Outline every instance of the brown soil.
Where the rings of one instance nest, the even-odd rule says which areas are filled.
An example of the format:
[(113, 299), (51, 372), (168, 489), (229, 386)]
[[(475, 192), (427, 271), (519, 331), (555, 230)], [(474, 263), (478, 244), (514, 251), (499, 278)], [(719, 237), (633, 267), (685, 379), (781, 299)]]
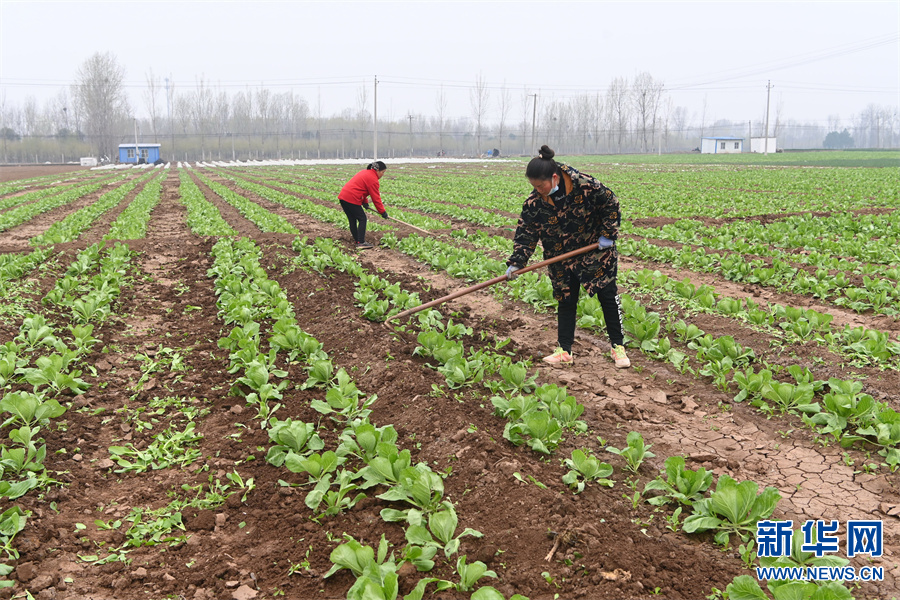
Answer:
[[(564, 384), (584, 407), (589, 434), (569, 435), (551, 459), (503, 440), (504, 420), (494, 416), (486, 388), (432, 393), (445, 379), (413, 354), (416, 339), (363, 319), (354, 303), (354, 280), (336, 271), (323, 276), (291, 267), (293, 235), (265, 234), (201, 184), (205, 195), (241, 235), (255, 239), (264, 251), (262, 263), (292, 301), (299, 325), (319, 340), (336, 366), (345, 368), (363, 392), (378, 395), (370, 420), (377, 425), (394, 424), (400, 446), (437, 472), (446, 472), (445, 497), (455, 503), (461, 524), (484, 533), (482, 538), (465, 537), (459, 553), (486, 563), (498, 576), (478, 583), (532, 598), (662, 598), (700, 600), (745, 573), (734, 542), (725, 553), (706, 535), (689, 535), (666, 528), (671, 509), (656, 510), (644, 502), (633, 508), (624, 463), (597, 440), (621, 449), (630, 430), (640, 431), (656, 456), (644, 463), (636, 479), (641, 490), (670, 455), (685, 454), (690, 465), (777, 487), (782, 495), (775, 519), (880, 519), (885, 523), (885, 556), (873, 562), (885, 569), (885, 582), (857, 587), (856, 598), (888, 598), (900, 594), (897, 476), (881, 468), (872, 475), (861, 471), (865, 452), (820, 444), (797, 417), (767, 417), (716, 389), (707, 378), (687, 376), (631, 350), (632, 370), (616, 370), (609, 359), (606, 338), (579, 331), (574, 350), (578, 363), (569, 370), (539, 369), (538, 382)], [(379, 511), (392, 505), (369, 495), (346, 514), (316, 520), (304, 503), (307, 489), (278, 483), (304, 484), (307, 478), (267, 464), (264, 453), (271, 444), (250, 406), (228, 392), (237, 375), (228, 374), (228, 354), (215, 343), (230, 331), (217, 316), (213, 283), (207, 276), (214, 239), (197, 237), (186, 227), (184, 207), (178, 202), (178, 172), (170, 171), (145, 239), (127, 242), (136, 255), (133, 285), (121, 297), (113, 317), (94, 333), (100, 339), (82, 375), (92, 388), (71, 400), (70, 409), (46, 430), (47, 465), (62, 484), (9, 502), (32, 512), (24, 530), (15, 538), (17, 594), (27, 589), (37, 598), (345, 598), (353, 579), (345, 570), (325, 580), (330, 553), (345, 533), (374, 548), (385, 534), (397, 556), (405, 544), (401, 526), (383, 522)], [(131, 549), (126, 560), (97, 566), (80, 559), (122, 544), (132, 508), (155, 509), (198, 492), (181, 487), (206, 485), (235, 471), (256, 484), (243, 503), (238, 493), (218, 507), (183, 511), (185, 540)], [(555, 316), (496, 299), (488, 289), (453, 302), (454, 318), (475, 330), (465, 345), (479, 347), (509, 336), (514, 356), (536, 361), (555, 345)], [(152, 414), (152, 401), (173, 396), (209, 412), (196, 419), (201, 457), (187, 467), (118, 474), (107, 448), (130, 443), (141, 449), (171, 424), (183, 428), (187, 421)], [(366, 268), (430, 300), (464, 286), (397, 252), (377, 248), (358, 256)], [(578, 448), (589, 448), (615, 467), (615, 487), (590, 486), (577, 496), (563, 485), (561, 460)], [(772, 364), (784, 358), (770, 349), (767, 340), (727, 319), (697, 316), (695, 323), (712, 335), (731, 335)], [(109, 215), (74, 243), (57, 246), (59, 262), (35, 276), (46, 294), (77, 251), (103, 238), (114, 215)], [(326, 431), (334, 425), (308, 406), (322, 392), (288, 387), (276, 416), (320, 423)], [(249, 195), (263, 207), (284, 216), (308, 237), (333, 237), (349, 249), (349, 233)], [(8, 252), (27, 250), (27, 239), (74, 210), (74, 205), (0, 234), (0, 247)], [(897, 372), (858, 368), (871, 394), (896, 404), (900, 395)], [(187, 371), (161, 371), (141, 383), (142, 355), (160, 358), (169, 348), (182, 353)], [(712, 276), (679, 272), (670, 275), (712, 284), (728, 295), (752, 295), (789, 303), (764, 290), (748, 290)], [(850, 375), (837, 358), (816, 347), (794, 349), (801, 357), (824, 357), (816, 378)], [(401, 571), (401, 593), (407, 593), (422, 576), (454, 577), (449, 561), (441, 559), (431, 574)], [(882, 320), (831, 309), (837, 320), (897, 331)], [(18, 321), (0, 326), (0, 344), (17, 335)], [(305, 381), (302, 367), (289, 368), (289, 381)], [(436, 598), (467, 599), (469, 594), (442, 591)], [(557, 533), (566, 540), (548, 560)], [(68, 323), (66, 315), (50, 314), (59, 328)], [(124, 523), (107, 531), (96, 521)], [(635, 265), (623, 258), (622, 269), (660, 265)], [(37, 167), (15, 177), (37, 177)]]

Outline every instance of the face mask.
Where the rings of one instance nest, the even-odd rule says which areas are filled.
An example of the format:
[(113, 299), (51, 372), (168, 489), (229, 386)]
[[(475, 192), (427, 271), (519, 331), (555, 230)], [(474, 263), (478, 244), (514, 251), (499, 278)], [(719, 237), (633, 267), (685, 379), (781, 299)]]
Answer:
[(550, 190), (550, 195), (552, 195), (556, 193), (560, 187), (557, 185)]

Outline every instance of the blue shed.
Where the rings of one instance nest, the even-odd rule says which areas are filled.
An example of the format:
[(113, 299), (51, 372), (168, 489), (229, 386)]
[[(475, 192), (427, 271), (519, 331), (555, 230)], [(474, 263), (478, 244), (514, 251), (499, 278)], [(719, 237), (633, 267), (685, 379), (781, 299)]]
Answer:
[(118, 148), (119, 152), (119, 163), (153, 163), (160, 158), (160, 149), (161, 145), (157, 143), (131, 143), (129, 144), (120, 144)]

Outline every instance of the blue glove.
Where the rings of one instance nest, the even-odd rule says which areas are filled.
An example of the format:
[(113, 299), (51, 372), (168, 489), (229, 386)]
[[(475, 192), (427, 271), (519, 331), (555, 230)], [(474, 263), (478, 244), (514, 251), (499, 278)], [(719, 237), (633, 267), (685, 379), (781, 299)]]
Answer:
[(514, 266), (509, 266), (507, 270), (506, 271), (506, 276), (508, 280), (512, 280), (516, 278), (518, 276), (514, 273), (519, 270), (520, 270), (520, 267)]
[(598, 247), (601, 251), (612, 247), (615, 243), (615, 241), (609, 239), (604, 236), (600, 236), (598, 243)]

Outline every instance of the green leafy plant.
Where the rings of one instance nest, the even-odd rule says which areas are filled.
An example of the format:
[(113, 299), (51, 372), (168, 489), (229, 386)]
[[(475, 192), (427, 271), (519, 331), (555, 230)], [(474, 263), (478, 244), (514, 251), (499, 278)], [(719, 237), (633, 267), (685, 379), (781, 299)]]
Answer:
[(520, 421), (507, 423), (504, 432), (504, 438), (516, 445), (526, 443), (532, 450), (546, 454), (550, 454), (561, 442), (563, 429), (560, 422), (556, 419), (546, 410), (535, 410), (527, 413), (522, 416)]
[(695, 471), (685, 468), (685, 459), (681, 456), (672, 456), (665, 460), (665, 480), (660, 476), (646, 484), (644, 488), (644, 496), (649, 491), (655, 490), (662, 491), (661, 495), (650, 497), (647, 502), (654, 505), (660, 505), (668, 503), (676, 503), (691, 506), (702, 497), (703, 493), (709, 488), (712, 482), (712, 474), (702, 467)]
[(582, 450), (577, 449), (572, 452), (571, 458), (564, 461), (564, 465), (570, 469), (561, 479), (577, 494), (583, 491), (587, 483), (594, 482), (612, 488), (615, 482), (607, 478), (613, 473), (612, 467), (606, 463), (602, 463), (595, 457)]
[(748, 480), (739, 483), (724, 473), (719, 478), (714, 492), (709, 497), (694, 501), (692, 514), (685, 519), (682, 529), (688, 533), (715, 530), (715, 542), (727, 547), (731, 533), (737, 533), (745, 543), (755, 533), (757, 521), (764, 520), (771, 516), (781, 496), (775, 487), (767, 487), (757, 496), (758, 484)]
[(621, 456), (625, 459), (627, 468), (631, 471), (636, 474), (644, 460), (655, 456), (656, 455), (648, 450), (653, 445), (645, 445), (643, 438), (639, 432), (630, 431), (626, 439), (627, 445), (621, 449), (610, 446), (605, 447), (607, 451)]
[(279, 467), (285, 463), (288, 453), (294, 453), (302, 456), (323, 449), (324, 443), (316, 432), (316, 425), (312, 423), (307, 423), (290, 419), (282, 420), (273, 419), (269, 420), (269, 438), (275, 444), (268, 449), (265, 460), (274, 466)]
[(12, 415), (4, 421), (2, 428), (15, 423), (28, 426), (45, 425), (52, 419), (61, 416), (66, 410), (57, 400), (50, 398), (45, 398), (37, 394), (28, 392), (8, 392), (0, 402), (0, 411)]
[(433, 546), (443, 551), (447, 558), (457, 553), (461, 539), (466, 536), (471, 536), (477, 538), (483, 537), (482, 532), (466, 527), (459, 535), (455, 536), (458, 525), (458, 518), (454, 507), (450, 502), (444, 501), (437, 510), (428, 515), (427, 522), (427, 527), (422, 513), (418, 511), (409, 511), (407, 520), (410, 524), (406, 531), (406, 539), (411, 544), (424, 547)]

